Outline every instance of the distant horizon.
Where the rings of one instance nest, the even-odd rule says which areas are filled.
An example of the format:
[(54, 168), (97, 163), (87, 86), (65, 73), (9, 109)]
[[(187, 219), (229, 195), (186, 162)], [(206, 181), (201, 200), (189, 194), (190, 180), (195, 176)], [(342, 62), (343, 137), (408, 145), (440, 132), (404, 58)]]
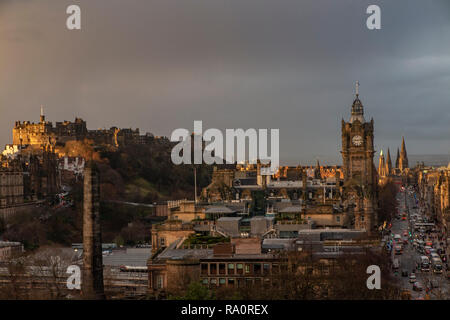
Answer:
[[(336, 154), (320, 155), (311, 155), (296, 157), (295, 159), (291, 157), (280, 157), (280, 165), (285, 166), (293, 166), (300, 165), (315, 166), (318, 160), (321, 165), (330, 166), (342, 166), (340, 151)], [(423, 162), (428, 166), (447, 166), (450, 162), (450, 150), (448, 154), (442, 153), (430, 153), (408, 154), (409, 162), (410, 166), (415, 166), (419, 162)], [(165, 137), (170, 139), (170, 136), (146, 130), (142, 132), (140, 127), (127, 126), (123, 126), (116, 124), (109, 127), (106, 126), (98, 128), (89, 128), (89, 121), (83, 117), (75, 115), (73, 120), (48, 120), (46, 116), (46, 121), (52, 123), (53, 126), (56, 122), (73, 121), (77, 118), (85, 121), (88, 130), (107, 129), (114, 127), (125, 129), (125, 128), (138, 129), (141, 135), (144, 134), (149, 133), (157, 137)], [(381, 149), (376, 151), (374, 158), (374, 163), (377, 167), (377, 162)], [(28, 121), (32, 123), (39, 123), (39, 118), (35, 120), (14, 120), (13, 123), (17, 121), (23, 122)], [(395, 154), (393, 148), (391, 151), (391, 159), (394, 164), (395, 162), (396, 152)], [(4, 147), (12, 144), (12, 132), (11, 134), (11, 142), (4, 144)], [(408, 143), (406, 143), (406, 149), (408, 153)], [(386, 153), (387, 148), (382, 148), (384, 151)], [(407, 135), (404, 140), (408, 140)], [(283, 141), (280, 137), (280, 143)], [(338, 147), (340, 150), (340, 143)], [(14, 125), (11, 127), (11, 131)]]
[[(300, 161), (296, 162), (292, 159), (286, 159), (286, 161), (280, 160), (280, 164), (283, 166), (291, 166), (300, 165), (315, 166), (318, 159), (320, 164), (320, 165), (329, 166), (342, 166), (341, 155), (339, 154), (336, 155), (322, 155), (315, 157), (306, 156)], [(447, 166), (450, 162), (450, 153), (448, 154), (408, 154), (409, 166), (413, 167), (419, 162), (424, 162), (426, 166)], [(377, 161), (378, 159), (379, 153), (378, 151), (374, 157), (374, 163), (377, 168), (378, 165)], [(394, 166), (395, 163), (395, 154), (394, 157), (391, 153), (391, 159)]]

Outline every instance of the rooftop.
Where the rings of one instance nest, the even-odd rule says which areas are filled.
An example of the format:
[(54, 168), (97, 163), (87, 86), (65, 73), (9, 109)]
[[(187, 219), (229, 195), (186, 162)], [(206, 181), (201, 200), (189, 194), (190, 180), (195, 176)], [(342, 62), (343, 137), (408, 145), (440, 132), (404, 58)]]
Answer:
[(124, 265), (131, 266), (147, 266), (147, 261), (151, 255), (151, 248), (128, 248), (126, 249), (112, 250), (112, 252), (103, 256), (103, 265), (108, 266), (120, 266)]

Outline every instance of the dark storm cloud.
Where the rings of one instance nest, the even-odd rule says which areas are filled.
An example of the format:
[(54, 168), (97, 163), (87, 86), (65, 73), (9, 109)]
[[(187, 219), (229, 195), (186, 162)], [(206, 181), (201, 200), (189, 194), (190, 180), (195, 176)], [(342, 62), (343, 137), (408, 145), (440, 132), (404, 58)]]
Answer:
[[(409, 153), (449, 153), (450, 57), (450, 3), (445, 0), (426, 1), (282, 0), (126, 0), (67, 1), (55, 0), (0, 0), (0, 106), (2, 114), (0, 131), (2, 144), (11, 142), (11, 130), (15, 120), (37, 120), (40, 104), (45, 105), (48, 120), (72, 120), (76, 115), (85, 118), (90, 128), (114, 126), (133, 127), (159, 135), (169, 135), (173, 129), (181, 127), (192, 129), (194, 120), (203, 120), (204, 128), (280, 128), (281, 159), (292, 163), (337, 154), (340, 147), (340, 121), (342, 117), (348, 118), (356, 79), (361, 83), (360, 91), (367, 119), (374, 117), (377, 149), (390, 147), (393, 151), (399, 143), (402, 135), (406, 136)], [(66, 6), (79, 3), (82, 10), (82, 31), (65, 30)], [(366, 9), (369, 4), (379, 4), (382, 11), (382, 30), (370, 31), (365, 27)]]

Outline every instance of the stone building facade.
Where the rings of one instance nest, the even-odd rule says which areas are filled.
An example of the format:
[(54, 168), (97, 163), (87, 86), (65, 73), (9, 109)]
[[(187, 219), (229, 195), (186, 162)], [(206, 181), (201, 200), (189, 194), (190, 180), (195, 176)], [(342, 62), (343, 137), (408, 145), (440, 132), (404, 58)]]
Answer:
[(436, 219), (448, 238), (450, 227), (450, 163), (449, 166), (440, 168), (427, 168), (423, 167), (419, 168), (417, 180), (420, 194), (420, 200), (425, 208), (427, 213), (431, 218)]
[(0, 169), (0, 206), (3, 207), (13, 205), (22, 204), (24, 199), (23, 171), (23, 168), (19, 161), (15, 160), (10, 161), (4, 161)]

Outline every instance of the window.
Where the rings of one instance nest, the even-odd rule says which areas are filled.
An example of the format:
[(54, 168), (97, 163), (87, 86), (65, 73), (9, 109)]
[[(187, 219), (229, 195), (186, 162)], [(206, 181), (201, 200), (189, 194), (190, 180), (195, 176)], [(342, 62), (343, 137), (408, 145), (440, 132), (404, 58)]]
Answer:
[(233, 278), (228, 278), (228, 286), (233, 287), (235, 286), (235, 279)]
[(279, 265), (274, 263), (272, 266), (272, 272), (276, 274), (277, 273), (279, 273)]
[(336, 216), (336, 221), (339, 222), (340, 222), (340, 216)]
[(256, 275), (260, 275), (261, 273), (261, 264), (259, 263), (255, 263), (254, 266), (254, 272)]
[(226, 279), (224, 278), (220, 278), (219, 281), (219, 285), (222, 286), (226, 284)]
[(210, 274), (214, 274), (213, 275), (217, 274), (217, 264), (215, 263), (211, 263), (210, 266)]
[(202, 278), (202, 282), (205, 286), (206, 285), (209, 283), (208, 278), (204, 278), (203, 280)]
[(210, 282), (212, 286), (213, 285), (217, 285), (217, 279), (215, 278), (211, 278)]
[(163, 276), (161, 275), (157, 275), (156, 278), (156, 288), (158, 289), (162, 289), (163, 287)]
[(248, 274), (250, 273), (250, 269), (251, 265), (250, 264), (246, 264), (245, 267), (245, 273)]
[(364, 215), (361, 215), (361, 222), (364, 222), (364, 217), (365, 219)]
[(208, 274), (208, 265), (209, 264), (203, 263), (201, 265), (201, 274), (204, 275)]
[(237, 274), (243, 274), (243, 264), (239, 263), (237, 265)]
[(165, 240), (165, 238), (160, 238), (160, 246), (162, 247), (166, 245)]
[(269, 274), (270, 272), (270, 264), (266, 263), (265, 264), (264, 262), (263, 267), (264, 274)]
[(228, 274), (233, 274), (235, 273), (234, 270), (235, 272), (234, 268), (235, 268), (233, 263), (229, 263), (228, 266)]
[(226, 272), (226, 264), (224, 263), (219, 263), (219, 274), (225, 274)]

